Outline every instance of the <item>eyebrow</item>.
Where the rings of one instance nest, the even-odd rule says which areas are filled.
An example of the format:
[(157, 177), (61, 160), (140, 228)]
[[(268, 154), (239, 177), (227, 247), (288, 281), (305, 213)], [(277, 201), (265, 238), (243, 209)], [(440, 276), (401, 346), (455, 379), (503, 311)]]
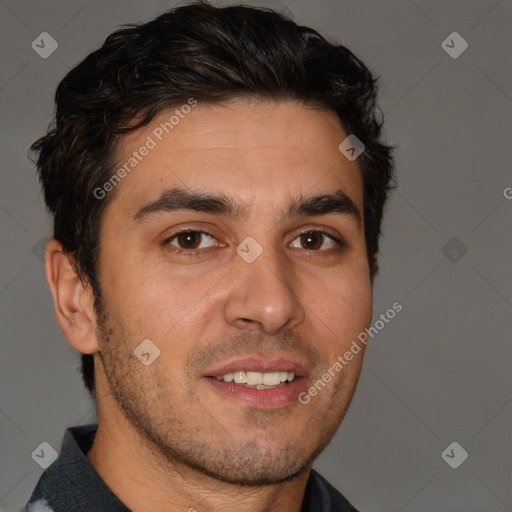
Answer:
[[(177, 187), (163, 191), (159, 198), (141, 207), (133, 217), (134, 223), (140, 223), (157, 214), (187, 211), (200, 212), (243, 220), (248, 218), (252, 209), (243, 205), (221, 193), (206, 193), (199, 191), (193, 191)], [(332, 194), (324, 194), (306, 197), (302, 193), (293, 199), (285, 212), (281, 214), (281, 218), (288, 218), (302, 216), (316, 216), (334, 214), (344, 215), (355, 220), (360, 228), (362, 221), (361, 213), (353, 201), (343, 190), (339, 189)]]

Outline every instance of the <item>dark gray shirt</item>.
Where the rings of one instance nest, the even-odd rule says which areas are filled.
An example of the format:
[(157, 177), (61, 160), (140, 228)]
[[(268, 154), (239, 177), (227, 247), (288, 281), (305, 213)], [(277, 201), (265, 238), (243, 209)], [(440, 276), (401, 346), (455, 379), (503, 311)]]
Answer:
[[(58, 458), (43, 472), (28, 502), (21, 512), (131, 512), (109, 488), (94, 469), (85, 456), (92, 446), (97, 429), (97, 424), (90, 424), (68, 428), (65, 433)], [(312, 469), (307, 484), (301, 512), (358, 512), (344, 497), (317, 472)]]

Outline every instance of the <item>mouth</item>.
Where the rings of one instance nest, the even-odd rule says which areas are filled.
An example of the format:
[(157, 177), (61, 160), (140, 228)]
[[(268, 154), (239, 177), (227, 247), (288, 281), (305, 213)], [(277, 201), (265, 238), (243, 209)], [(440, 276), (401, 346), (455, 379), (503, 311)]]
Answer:
[(307, 369), (299, 363), (284, 359), (270, 361), (257, 358), (246, 358), (232, 361), (219, 368), (210, 371), (202, 378), (215, 390), (220, 393), (223, 397), (249, 407), (259, 409), (273, 409), (287, 405), (296, 400), (299, 394), (306, 389), (309, 373)]
[(247, 387), (257, 389), (273, 389), (277, 387), (281, 387), (295, 380), (296, 376), (294, 372), (283, 371), (265, 372), (256, 372), (244, 370), (237, 370), (237, 371), (215, 376), (209, 376), (209, 378), (214, 378), (219, 381), (238, 384)]

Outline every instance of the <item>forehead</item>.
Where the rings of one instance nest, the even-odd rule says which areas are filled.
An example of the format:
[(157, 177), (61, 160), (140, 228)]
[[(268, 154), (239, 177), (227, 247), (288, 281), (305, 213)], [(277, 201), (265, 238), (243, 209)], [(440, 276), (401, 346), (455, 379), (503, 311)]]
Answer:
[(363, 208), (363, 196), (361, 170), (357, 161), (350, 161), (339, 151), (338, 146), (348, 135), (338, 118), (331, 112), (316, 110), (294, 102), (273, 102), (257, 100), (235, 100), (219, 104), (198, 104), (191, 108), (174, 107), (158, 114), (149, 125), (122, 138), (117, 150), (117, 169), (124, 167), (126, 171), (119, 183), (114, 201), (128, 213), (157, 198), (163, 190), (175, 187), (216, 191), (238, 198), (245, 204), (281, 202), (306, 193), (333, 193), (341, 188), (353, 201), (362, 214)]

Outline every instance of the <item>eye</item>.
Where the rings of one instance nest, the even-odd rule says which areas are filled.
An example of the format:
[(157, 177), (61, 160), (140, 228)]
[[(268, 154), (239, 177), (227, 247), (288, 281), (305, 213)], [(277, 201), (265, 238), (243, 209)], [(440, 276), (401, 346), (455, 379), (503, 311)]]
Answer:
[(175, 252), (182, 253), (186, 253), (188, 254), (196, 252), (196, 250), (211, 247), (217, 245), (214, 243), (205, 246), (201, 244), (207, 236), (210, 240), (215, 240), (215, 238), (205, 231), (191, 230), (178, 232), (167, 239), (163, 242), (177, 248)]
[[(344, 246), (343, 242), (331, 234), (321, 230), (310, 230), (300, 234), (297, 239), (302, 246), (297, 248), (304, 248), (310, 250), (317, 251), (322, 248), (325, 250), (324, 243), (327, 238), (328, 242), (327, 245), (331, 244), (331, 246), (335, 248), (340, 248)], [(331, 247), (327, 247), (328, 250)]]
[[(186, 256), (200, 256), (202, 251), (199, 250), (222, 245), (215, 243), (216, 238), (207, 232), (198, 230), (184, 230), (174, 234), (166, 239), (163, 243), (166, 246), (171, 246), (174, 253)], [(293, 242), (292, 247), (315, 252), (315, 251), (326, 252), (330, 249), (340, 249), (345, 246), (342, 241), (333, 235), (321, 230), (309, 230), (300, 234), (296, 239), (298, 242), (299, 246), (295, 245), (297, 242)]]

